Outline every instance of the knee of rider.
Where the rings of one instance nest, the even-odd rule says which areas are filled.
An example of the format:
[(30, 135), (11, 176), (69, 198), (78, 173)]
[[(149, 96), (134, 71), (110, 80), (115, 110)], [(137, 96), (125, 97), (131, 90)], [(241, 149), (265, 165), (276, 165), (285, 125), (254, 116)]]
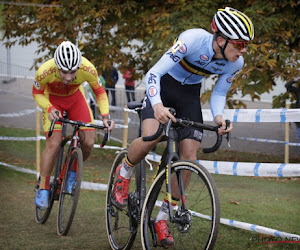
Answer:
[(57, 151), (58, 147), (59, 149), (60, 141), (58, 140), (49, 140), (51, 141), (46, 141), (46, 146), (49, 150), (53, 151)]
[(183, 160), (187, 160), (196, 161), (197, 159), (197, 155), (195, 153), (191, 152), (185, 152), (180, 154), (180, 158)]
[(83, 146), (85, 149), (86, 150), (91, 151), (93, 148), (94, 144), (94, 140), (85, 140), (83, 144)]

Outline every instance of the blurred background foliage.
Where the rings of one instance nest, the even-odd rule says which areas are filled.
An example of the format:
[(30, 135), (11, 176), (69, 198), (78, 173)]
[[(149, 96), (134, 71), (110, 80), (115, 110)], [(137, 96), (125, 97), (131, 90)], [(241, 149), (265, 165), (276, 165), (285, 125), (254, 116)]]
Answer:
[[(239, 108), (245, 106), (243, 102), (233, 100), (232, 96), (238, 92), (244, 96), (249, 94), (253, 101), (260, 100), (260, 95), (266, 92), (270, 92), (280, 79), (281, 84), (299, 76), (299, 59), (300, 19), (299, 0), (274, 0), (270, 1), (252, 0), (241, 1), (235, 0), (225, 1), (198, 0), (172, 0), (160, 1), (109, 0), (93, 1), (81, 0), (62, 0), (52, 1), (34, 0), (30, 2), (20, 1), (0, 1), (3, 5), (3, 20), (1, 29), (5, 31), (5, 38), (9, 39), (6, 46), (17, 44), (25, 46), (34, 41), (39, 44), (37, 53), (49, 51), (46, 55), (40, 57), (33, 62), (33, 67), (38, 67), (46, 60), (51, 58), (57, 46), (64, 40), (70, 40), (79, 46), (85, 57), (92, 61), (100, 72), (111, 68), (112, 64), (118, 64), (118, 69), (122, 72), (128, 63), (135, 65), (137, 77), (141, 79), (155, 62), (161, 57), (180, 33), (189, 28), (201, 28), (211, 31), (210, 25), (213, 16), (218, 9), (228, 6), (238, 9), (248, 15), (254, 23), (255, 31), (255, 39), (248, 47), (247, 53), (244, 57), (245, 65), (242, 71), (236, 78), (228, 94), (228, 104), (230, 108)], [(273, 107), (282, 107), (289, 94), (281, 94), (273, 99)], [(202, 102), (207, 102), (212, 91), (206, 91), (201, 98)]]

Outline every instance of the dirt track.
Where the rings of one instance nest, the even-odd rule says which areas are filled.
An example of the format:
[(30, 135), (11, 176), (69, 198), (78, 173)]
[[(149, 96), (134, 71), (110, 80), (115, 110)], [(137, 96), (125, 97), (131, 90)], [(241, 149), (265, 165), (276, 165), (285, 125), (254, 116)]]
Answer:
[[(27, 79), (18, 79), (14, 82), (3, 84), (0, 76), (0, 115), (5, 114), (35, 109), (36, 106), (31, 94), (33, 80)], [(285, 140), (285, 124), (281, 123), (235, 123), (232, 137), (244, 137), (268, 139), (283, 141)], [(258, 152), (270, 154), (282, 155), (284, 161), (284, 144), (268, 143), (242, 140), (238, 139), (232, 139), (231, 146), (232, 144), (231, 150), (246, 152)], [(32, 129), (36, 129), (36, 116), (34, 112), (28, 115), (19, 117), (0, 117), (0, 126)], [(248, 102), (246, 107), (254, 109), (270, 109), (272, 104), (256, 102), (254, 103)], [(116, 94), (117, 98), (117, 105), (124, 108), (125, 102), (125, 94), (123, 89), (119, 89)], [(112, 113), (112, 117), (116, 122), (118, 124), (122, 124), (123, 116), (123, 112), (115, 111)], [(300, 153), (300, 147), (291, 146), (289, 149), (290, 156), (298, 156)], [(295, 124), (290, 124), (290, 142), (296, 142), (295, 131)], [(129, 140), (132, 140), (137, 134), (137, 126), (132, 126), (130, 123)], [(111, 136), (122, 139), (122, 129), (116, 129)], [(204, 138), (203, 145), (207, 147), (211, 143), (209, 138)], [(138, 122), (137, 118), (134, 114), (130, 114), (131, 122)], [(142, 98), (143, 93), (142, 91), (137, 93), (137, 99)], [(222, 148), (226, 148), (226, 142), (223, 142)], [(204, 104), (204, 108), (208, 108), (208, 106)]]

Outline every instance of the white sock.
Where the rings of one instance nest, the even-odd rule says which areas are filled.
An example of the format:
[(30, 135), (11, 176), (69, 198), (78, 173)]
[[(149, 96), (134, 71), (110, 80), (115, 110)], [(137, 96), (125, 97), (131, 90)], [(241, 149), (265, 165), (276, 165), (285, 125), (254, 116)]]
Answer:
[(166, 220), (167, 221), (169, 216), (169, 212), (168, 203), (164, 200), (161, 207), (159, 212), (156, 218), (155, 222), (162, 220)]
[(120, 175), (126, 179), (130, 179), (132, 175), (134, 170), (134, 166), (130, 166), (126, 160), (125, 160), (120, 170)]

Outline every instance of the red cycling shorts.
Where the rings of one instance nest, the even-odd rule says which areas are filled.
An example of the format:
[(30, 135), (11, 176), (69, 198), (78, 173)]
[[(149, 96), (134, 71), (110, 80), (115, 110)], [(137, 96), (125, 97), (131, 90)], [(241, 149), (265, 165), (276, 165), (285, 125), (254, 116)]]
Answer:
[[(70, 120), (78, 120), (87, 123), (94, 123), (93, 115), (84, 95), (83, 92), (78, 89), (73, 95), (67, 96), (57, 96), (49, 94), (49, 99), (52, 105), (63, 114), (63, 111), (66, 111)], [(43, 126), (43, 130), (47, 136), (51, 123), (48, 117), (49, 115), (48, 110), (43, 109), (42, 118)], [(61, 131), (62, 125), (61, 127), (61, 122), (57, 122), (54, 127), (54, 131)], [(82, 130), (94, 130), (94, 128), (81, 127)]]

